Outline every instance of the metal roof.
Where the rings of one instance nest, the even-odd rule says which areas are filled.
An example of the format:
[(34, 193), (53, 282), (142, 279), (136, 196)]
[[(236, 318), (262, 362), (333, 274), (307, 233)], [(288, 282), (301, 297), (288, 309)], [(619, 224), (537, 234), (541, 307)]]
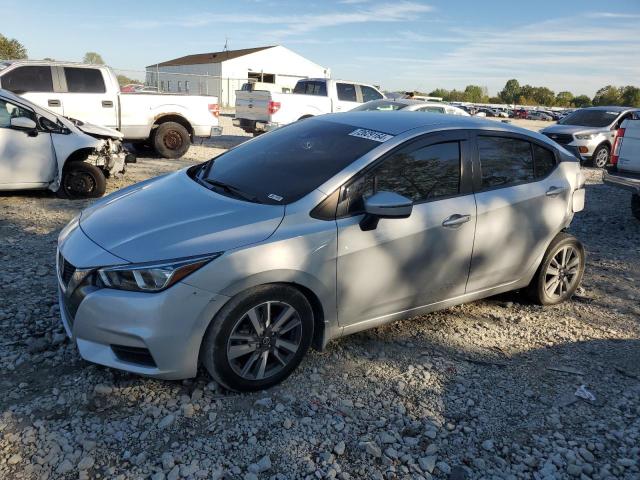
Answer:
[(235, 50), (230, 50), (188, 55), (156, 64), (148, 65), (147, 68), (151, 68), (157, 66), (174, 66), (202, 64), (220, 63), (224, 61), (233, 59), (275, 47), (277, 45), (270, 45), (272, 46), (267, 46)]

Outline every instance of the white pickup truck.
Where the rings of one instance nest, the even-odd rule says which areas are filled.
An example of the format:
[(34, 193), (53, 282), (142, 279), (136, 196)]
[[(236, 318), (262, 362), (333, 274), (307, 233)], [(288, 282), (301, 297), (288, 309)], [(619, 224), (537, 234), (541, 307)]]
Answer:
[(631, 191), (631, 209), (634, 216), (640, 221), (640, 120), (630, 119), (623, 122), (617, 132), (610, 160), (611, 166), (605, 171), (603, 179), (605, 183), (616, 187), (625, 189)]
[(264, 90), (247, 91), (243, 90), (236, 91), (235, 114), (233, 125), (241, 128), (246, 132), (256, 135), (305, 118), (324, 114), (351, 110), (365, 102), (384, 98), (383, 94), (373, 86), (355, 82), (320, 78), (322, 79), (304, 79), (298, 81), (292, 93), (281, 93)]
[(186, 153), (194, 137), (208, 137), (222, 133), (218, 122), (219, 108), (217, 96), (172, 95), (157, 93), (121, 93), (115, 72), (107, 66), (61, 62), (19, 60), (0, 62), (0, 87), (20, 95), (34, 103), (66, 117), (116, 129), (123, 133), (125, 141), (148, 144), (160, 155), (166, 158), (179, 158)]

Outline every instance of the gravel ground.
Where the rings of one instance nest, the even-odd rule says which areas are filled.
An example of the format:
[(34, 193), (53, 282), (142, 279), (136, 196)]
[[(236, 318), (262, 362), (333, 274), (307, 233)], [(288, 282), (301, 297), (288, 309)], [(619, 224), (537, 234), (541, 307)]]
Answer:
[[(640, 250), (640, 224), (630, 216), (628, 194), (602, 185), (600, 171), (584, 169), (588, 178), (587, 209), (576, 217), (570, 230), (584, 241), (589, 256), (583, 286), (571, 302), (546, 309), (526, 303), (516, 294), (509, 294), (394, 323), (332, 342), (324, 353), (312, 351), (288, 381), (271, 391), (248, 395), (225, 393), (202, 372), (195, 379), (181, 382), (157, 381), (85, 363), (65, 336), (58, 315), (54, 261), (57, 232), (88, 202), (61, 200), (49, 194), (30, 192), (0, 196), (0, 387), (0, 478), (36, 478), (269, 479), (330, 478), (352, 479), (507, 478), (640, 478)], [(108, 181), (111, 190), (212, 157), (245, 138), (229, 128), (228, 136), (191, 148), (186, 158), (177, 162), (143, 157), (123, 178)], [(574, 393), (582, 385), (596, 397), (593, 401), (579, 399)]]

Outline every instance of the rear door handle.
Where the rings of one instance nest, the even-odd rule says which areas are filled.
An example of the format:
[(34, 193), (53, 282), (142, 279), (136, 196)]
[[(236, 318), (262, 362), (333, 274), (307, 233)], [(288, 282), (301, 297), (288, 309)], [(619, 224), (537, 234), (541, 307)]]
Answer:
[(56, 99), (48, 99), (48, 106), (51, 107), (60, 107), (61, 105), (61, 104), (60, 100)]
[(102, 107), (107, 108), (112, 108), (113, 106), (113, 102), (111, 101), (102, 101)]
[(557, 196), (565, 192), (567, 188), (561, 187), (551, 186), (546, 192), (546, 196), (553, 197)]
[(442, 222), (442, 226), (447, 227), (456, 228), (470, 221), (471, 217), (470, 215), (454, 214), (449, 217)]

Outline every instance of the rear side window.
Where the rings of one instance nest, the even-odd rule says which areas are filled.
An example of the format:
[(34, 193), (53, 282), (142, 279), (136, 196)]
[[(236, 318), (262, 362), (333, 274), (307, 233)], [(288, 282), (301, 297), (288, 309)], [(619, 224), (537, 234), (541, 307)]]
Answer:
[(105, 93), (106, 91), (104, 80), (101, 71), (97, 69), (87, 68), (83, 68), (65, 67), (64, 69), (67, 85), (68, 92), (75, 93)]
[(460, 147), (459, 142), (447, 142), (414, 149), (410, 147), (395, 154), (388, 158), (382, 163), (347, 187), (344, 198), (349, 200), (349, 213), (357, 213), (363, 210), (363, 199), (379, 191), (388, 191), (400, 194), (416, 202), (428, 201), (451, 196), (459, 193), (460, 178)]
[(479, 136), (478, 143), (482, 175), (482, 189), (490, 189), (529, 182), (534, 180), (534, 172), (531, 146), (529, 142), (512, 138)]
[(369, 101), (382, 99), (383, 97), (381, 94), (374, 89), (370, 87), (366, 86), (360, 86), (361, 90), (363, 99), (363, 102), (367, 102)]
[(53, 92), (53, 85), (51, 67), (47, 66), (22, 66), (8, 72), (0, 78), (2, 88), (15, 92)]
[(338, 83), (336, 85), (337, 89), (338, 99), (342, 101), (346, 101), (357, 102), (356, 88), (354, 84)]
[(544, 178), (556, 167), (556, 160), (553, 152), (545, 148), (535, 144), (533, 144), (534, 166), (534, 174), (536, 178)]
[(319, 96), (327, 96), (326, 82), (316, 81), (298, 81), (294, 89), (293, 93), (312, 95)]

